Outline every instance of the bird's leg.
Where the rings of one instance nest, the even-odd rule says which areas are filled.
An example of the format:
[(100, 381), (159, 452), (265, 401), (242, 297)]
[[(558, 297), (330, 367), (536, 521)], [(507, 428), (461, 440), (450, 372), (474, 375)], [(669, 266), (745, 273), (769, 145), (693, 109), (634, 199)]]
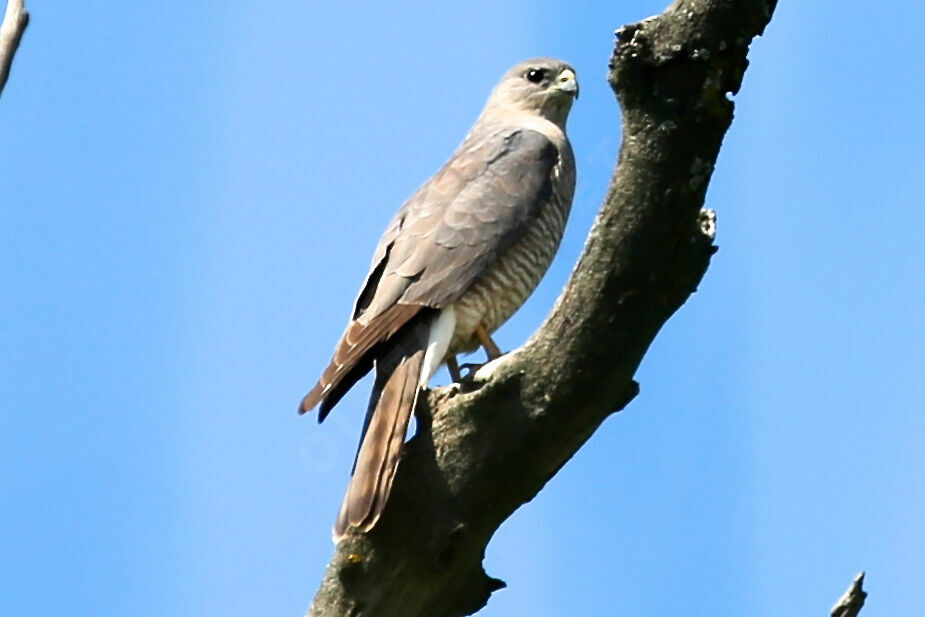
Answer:
[(480, 322), (476, 327), (474, 333), (485, 350), (489, 361), (490, 361), (500, 358), (503, 354), (500, 349), (491, 338), (486, 329), (483, 323)]
[(461, 383), (462, 379), (459, 366), (455, 355), (450, 357), (446, 361), (446, 365), (451, 378), (454, 383)]
[(504, 354), (491, 338), (483, 324), (479, 323), (474, 330), (474, 334), (481, 345), (485, 350), (487, 357), (487, 362), (483, 364), (475, 363), (467, 363), (460, 366), (458, 368), (466, 371), (465, 380), (471, 380), (476, 371), (487, 364), (503, 356)]

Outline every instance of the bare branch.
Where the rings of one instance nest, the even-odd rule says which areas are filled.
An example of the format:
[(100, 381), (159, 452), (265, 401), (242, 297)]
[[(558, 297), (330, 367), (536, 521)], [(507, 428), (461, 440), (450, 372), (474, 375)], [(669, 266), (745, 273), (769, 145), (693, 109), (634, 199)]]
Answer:
[(23, 0), (8, 0), (4, 18), (0, 30), (0, 95), (7, 81), (14, 56), (17, 50), (24, 32), (29, 22), (29, 13), (25, 10)]
[(854, 579), (852, 584), (840, 599), (836, 603), (831, 610), (831, 617), (857, 617), (864, 604), (867, 594), (862, 588), (865, 573), (861, 571)]
[(769, 21), (777, 0), (676, 0), (662, 15), (618, 29), (608, 79), (622, 107), (624, 133), (618, 163), (609, 191), (569, 283), (544, 324), (522, 348), (477, 372), (473, 381), (432, 391), (419, 406), (418, 433), (405, 445), (389, 504), (376, 527), (367, 534), (348, 535), (337, 546), (309, 614), (315, 616), (446, 617), (470, 614), (480, 609), (503, 583), (486, 575), (481, 564), (487, 544), (501, 523), (524, 503), (532, 499), (610, 414), (620, 410), (639, 392), (633, 376), (645, 352), (664, 323), (696, 289), (714, 252), (715, 214), (703, 210), (704, 194), (735, 105), (729, 98), (738, 91), (746, 67), (748, 46)]

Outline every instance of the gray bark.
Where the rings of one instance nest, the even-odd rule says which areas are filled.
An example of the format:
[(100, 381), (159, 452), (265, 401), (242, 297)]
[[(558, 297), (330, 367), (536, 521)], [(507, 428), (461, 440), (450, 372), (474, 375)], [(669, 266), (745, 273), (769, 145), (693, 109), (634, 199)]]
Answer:
[(639, 392), (632, 376), (663, 323), (695, 292), (713, 253), (714, 215), (702, 209), (706, 188), (735, 107), (729, 97), (740, 89), (749, 44), (770, 21), (777, 0), (678, 0), (660, 16), (618, 29), (608, 77), (622, 108), (623, 139), (616, 169), (607, 195), (570, 280), (545, 323), (522, 348), (480, 371), (470, 383), (431, 390), (419, 406), (419, 430), (405, 446), (388, 508), (375, 528), (366, 535), (350, 535), (337, 545), (309, 614), (318, 617), (349, 615), (449, 617), (474, 613), (486, 604), (491, 593), (505, 584), (487, 575), (481, 565), (487, 543), (503, 521), (537, 493), (609, 415), (622, 409)]
[(13, 59), (20, 43), (23, 34), (29, 22), (29, 15), (24, 6), (23, 0), (8, 0), (3, 21), (0, 25), (0, 93), (1, 95), (8, 78)]

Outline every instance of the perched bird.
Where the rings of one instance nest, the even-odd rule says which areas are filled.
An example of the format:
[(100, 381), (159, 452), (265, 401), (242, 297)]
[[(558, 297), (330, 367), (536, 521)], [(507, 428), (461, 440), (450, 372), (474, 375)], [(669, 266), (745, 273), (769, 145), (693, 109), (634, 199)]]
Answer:
[(319, 423), (357, 381), (374, 368), (375, 379), (351, 479), (334, 527), (335, 541), (352, 529), (367, 531), (373, 527), (386, 504), (417, 397), (440, 365), (446, 362), (454, 381), (461, 379), (455, 355), (484, 346), (490, 360), (502, 355), (490, 337), (525, 301), (546, 271), (560, 243), (574, 193), (575, 167), (572, 150), (565, 132), (567, 116), (579, 90), (574, 69), (560, 60), (544, 58), (527, 60), (513, 67), (493, 90), (481, 115), (449, 161), (398, 210), (378, 245), (346, 331), (336, 347), (332, 361), (300, 406), (301, 414), (320, 404)]

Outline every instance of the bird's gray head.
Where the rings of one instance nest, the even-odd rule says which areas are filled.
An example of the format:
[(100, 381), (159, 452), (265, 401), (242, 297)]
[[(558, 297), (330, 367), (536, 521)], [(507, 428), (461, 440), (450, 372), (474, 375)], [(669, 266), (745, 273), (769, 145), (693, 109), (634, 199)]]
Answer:
[(571, 105), (578, 96), (579, 88), (574, 69), (568, 63), (552, 58), (536, 58), (519, 63), (506, 74), (495, 88), (486, 106), (486, 112), (499, 111), (503, 113), (524, 112), (540, 115), (564, 128)]

